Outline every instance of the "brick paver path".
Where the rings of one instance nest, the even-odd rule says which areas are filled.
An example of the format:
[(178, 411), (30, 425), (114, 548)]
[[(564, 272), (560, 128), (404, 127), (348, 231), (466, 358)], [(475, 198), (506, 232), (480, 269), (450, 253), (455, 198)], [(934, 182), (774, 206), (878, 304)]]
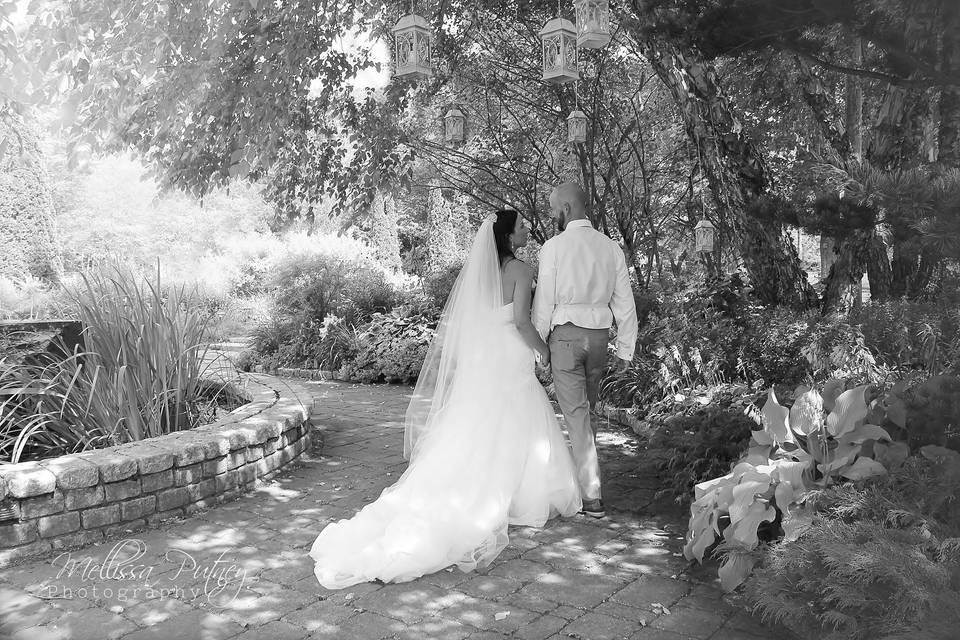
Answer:
[[(591, 640), (626, 638), (633, 640), (752, 640), (786, 635), (764, 627), (724, 598), (705, 569), (692, 574), (681, 556), (683, 515), (652, 502), (656, 482), (642, 472), (634, 435), (616, 427), (603, 431), (601, 452), (608, 516), (601, 521), (578, 517), (553, 520), (543, 529), (511, 528), (511, 543), (489, 568), (471, 574), (449, 569), (400, 585), (364, 584), (340, 591), (325, 591), (315, 580), (307, 551), (324, 524), (353, 514), (402, 474), (402, 423), (409, 387), (374, 387), (318, 382), (314, 423), (324, 429), (325, 444), (276, 480), (235, 501), (154, 530), (127, 533), (127, 538), (0, 570), (0, 637), (108, 639), (261, 639), (315, 638), (376, 640), (382, 638), (457, 640), (576, 638)], [(69, 560), (78, 562), (71, 576), (60, 571)]]

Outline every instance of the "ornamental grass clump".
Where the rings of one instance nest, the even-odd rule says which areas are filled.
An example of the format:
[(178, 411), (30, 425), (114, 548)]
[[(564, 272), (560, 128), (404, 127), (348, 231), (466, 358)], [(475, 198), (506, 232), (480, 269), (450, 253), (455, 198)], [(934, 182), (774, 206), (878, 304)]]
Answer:
[(11, 462), (40, 458), (143, 439), (193, 427), (199, 422), (202, 396), (209, 391), (202, 380), (206, 348), (204, 341), (206, 322), (186, 287), (160, 287), (159, 272), (154, 282), (143, 280), (129, 272), (118, 269), (112, 275), (100, 274), (84, 277), (84, 286), (70, 292), (83, 326), (84, 350), (62, 359), (51, 358), (28, 366), (0, 360), (0, 459)]

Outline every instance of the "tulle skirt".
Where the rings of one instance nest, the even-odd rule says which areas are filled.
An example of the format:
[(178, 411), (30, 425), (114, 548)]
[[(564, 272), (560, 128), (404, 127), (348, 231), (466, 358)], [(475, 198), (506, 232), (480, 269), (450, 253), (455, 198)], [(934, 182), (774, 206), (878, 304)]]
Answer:
[(404, 582), (454, 565), (466, 572), (489, 564), (508, 544), (508, 525), (541, 526), (552, 516), (577, 514), (582, 505), (572, 458), (549, 400), (534, 374), (529, 350), (519, 345), (521, 361), (512, 363), (481, 383), (463, 384), (454, 390), (445, 410), (419, 444), (407, 469), (397, 481), (352, 518), (327, 525), (310, 548), (318, 581), (326, 588), (336, 589), (367, 581)]

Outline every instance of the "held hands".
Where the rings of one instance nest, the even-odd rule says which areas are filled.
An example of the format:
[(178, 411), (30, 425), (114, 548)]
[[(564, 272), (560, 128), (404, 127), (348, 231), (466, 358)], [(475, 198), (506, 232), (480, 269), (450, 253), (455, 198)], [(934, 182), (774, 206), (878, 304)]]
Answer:
[(550, 354), (549, 349), (545, 349), (545, 350), (537, 352), (537, 362), (540, 367), (548, 368), (550, 364)]
[(616, 357), (616, 363), (614, 367), (615, 372), (618, 374), (625, 372), (631, 365), (631, 361)]

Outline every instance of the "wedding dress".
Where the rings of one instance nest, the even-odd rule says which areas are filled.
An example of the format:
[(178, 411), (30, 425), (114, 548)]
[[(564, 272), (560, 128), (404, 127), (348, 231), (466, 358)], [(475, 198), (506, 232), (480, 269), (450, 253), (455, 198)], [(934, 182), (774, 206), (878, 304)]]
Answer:
[(489, 564), (508, 544), (508, 525), (543, 526), (551, 516), (576, 514), (582, 506), (572, 458), (549, 400), (535, 375), (533, 354), (513, 324), (513, 303), (503, 305), (498, 262), (493, 241), (491, 217), (481, 227), (473, 248), (447, 304), (406, 415), (405, 452), (411, 462), (398, 481), (350, 519), (329, 524), (316, 539), (310, 551), (319, 583), (332, 590), (367, 581), (404, 582), (454, 565), (466, 572)]

